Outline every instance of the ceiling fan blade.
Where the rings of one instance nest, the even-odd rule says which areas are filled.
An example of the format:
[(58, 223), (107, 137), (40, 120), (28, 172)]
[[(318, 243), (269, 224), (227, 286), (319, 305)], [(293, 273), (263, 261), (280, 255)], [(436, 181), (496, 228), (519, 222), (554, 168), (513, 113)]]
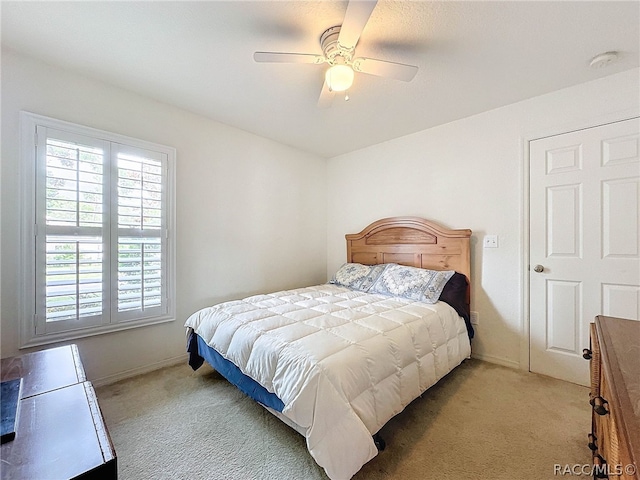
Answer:
[(286, 53), (274, 52), (254, 52), (253, 58), (256, 62), (277, 63), (299, 63), (320, 64), (326, 60), (323, 56), (312, 54)]
[(322, 88), (320, 96), (318, 100), (317, 106), (320, 108), (328, 108), (331, 106), (335, 93), (331, 91), (325, 81)]
[(338, 43), (345, 48), (350, 49), (355, 47), (364, 28), (369, 19), (371, 14), (377, 3), (377, 0), (353, 0), (349, 1), (343, 22), (340, 28)]
[(418, 70), (417, 66), (410, 65), (361, 57), (353, 60), (353, 68), (355, 71), (378, 76), (392, 78), (408, 82), (414, 78)]

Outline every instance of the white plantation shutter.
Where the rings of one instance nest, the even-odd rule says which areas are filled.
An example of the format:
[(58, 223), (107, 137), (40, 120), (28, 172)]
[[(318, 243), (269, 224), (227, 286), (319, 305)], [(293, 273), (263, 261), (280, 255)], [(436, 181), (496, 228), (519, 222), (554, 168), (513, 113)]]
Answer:
[(82, 317), (102, 315), (103, 306), (103, 250), (102, 237), (81, 236), (77, 237), (71, 237), (67, 235), (46, 235), (46, 258), (45, 263), (46, 293), (45, 318), (47, 322), (58, 322), (62, 320), (76, 320)]
[[(33, 176), (32, 193), (24, 196), (33, 199), (33, 230), (32, 254), (33, 276), (32, 301), (26, 300), (27, 310), (33, 306), (33, 324), (25, 328), (29, 341), (49, 335), (56, 339), (64, 338), (65, 332), (101, 332), (173, 319), (173, 310), (168, 307), (174, 287), (171, 274), (173, 251), (173, 233), (171, 228), (172, 180), (169, 175), (175, 152), (168, 148), (130, 139), (130, 144), (122, 141), (123, 137), (39, 117), (44, 125), (33, 122), (34, 138), (32, 153), (36, 165), (30, 171)], [(46, 124), (61, 125), (69, 128), (54, 128)]]
[(108, 177), (105, 173), (105, 166), (109, 150), (107, 142), (79, 135), (38, 126), (36, 201), (36, 324), (37, 334), (71, 330), (104, 323), (106, 287), (109, 273), (106, 265), (104, 229), (105, 225), (104, 202)]
[(166, 283), (162, 273), (165, 269), (167, 234), (164, 215), (165, 208), (167, 154), (159, 153), (117, 145), (114, 150), (113, 176), (116, 180), (113, 185), (114, 206), (112, 220), (112, 230), (117, 237), (117, 242), (113, 247), (117, 276), (114, 288), (117, 293), (114, 305), (120, 320), (139, 317), (141, 315), (156, 315), (166, 312)]

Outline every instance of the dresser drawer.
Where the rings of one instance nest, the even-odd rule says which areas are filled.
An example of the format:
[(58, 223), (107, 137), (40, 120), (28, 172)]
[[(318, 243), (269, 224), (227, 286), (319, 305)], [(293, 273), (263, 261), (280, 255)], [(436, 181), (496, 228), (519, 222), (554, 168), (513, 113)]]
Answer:
[[(598, 453), (606, 460), (609, 465), (621, 465), (621, 459), (620, 450), (621, 448), (618, 433), (618, 426), (610, 405), (607, 399), (611, 398), (611, 393), (606, 378), (601, 378), (600, 387), (600, 394), (599, 398), (603, 400), (603, 404), (598, 403), (603, 410), (600, 410), (595, 407), (593, 416), (596, 424), (596, 434), (599, 440), (598, 444)], [(600, 414), (604, 411), (607, 413)]]

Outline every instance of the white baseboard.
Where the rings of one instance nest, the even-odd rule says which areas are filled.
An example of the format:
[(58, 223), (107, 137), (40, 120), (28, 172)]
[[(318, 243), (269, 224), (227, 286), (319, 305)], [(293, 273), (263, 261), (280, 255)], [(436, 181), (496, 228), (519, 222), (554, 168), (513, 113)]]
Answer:
[(472, 352), (471, 358), (474, 358), (491, 363), (497, 364), (511, 368), (519, 369), (521, 368), (519, 363), (515, 361), (507, 359), (484, 354), (480, 354)]
[(114, 383), (118, 381), (154, 371), (163, 368), (175, 365), (181, 363), (187, 363), (188, 359), (188, 355), (186, 354), (181, 355), (143, 366), (128, 370), (104, 377), (93, 380), (92, 378), (91, 383), (96, 387), (98, 387)]

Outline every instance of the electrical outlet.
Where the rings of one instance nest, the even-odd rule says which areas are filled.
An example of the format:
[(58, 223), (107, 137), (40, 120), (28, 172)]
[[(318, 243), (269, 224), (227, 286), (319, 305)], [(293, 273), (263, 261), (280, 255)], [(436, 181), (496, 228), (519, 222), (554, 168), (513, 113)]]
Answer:
[(483, 241), (483, 247), (486, 248), (498, 248), (498, 236), (496, 235), (485, 235)]
[(479, 313), (474, 311), (471, 311), (470, 314), (470, 321), (472, 325), (479, 325)]

